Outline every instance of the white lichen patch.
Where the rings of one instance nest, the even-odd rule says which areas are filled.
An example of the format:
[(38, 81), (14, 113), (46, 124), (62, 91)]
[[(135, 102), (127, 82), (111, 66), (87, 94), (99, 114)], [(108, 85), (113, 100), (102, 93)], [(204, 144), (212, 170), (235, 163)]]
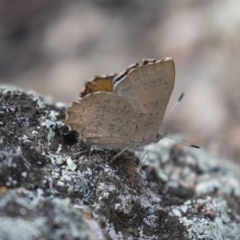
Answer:
[(114, 208), (116, 209), (114, 210), (120, 210), (125, 214), (129, 214), (127, 213), (131, 212), (132, 203), (131, 205), (132, 197), (131, 199), (130, 195), (121, 195), (123, 194), (119, 195), (118, 199), (120, 199), (120, 203), (115, 204)]
[(50, 111), (45, 110), (45, 112), (46, 116), (41, 118), (41, 125), (42, 127), (46, 127), (48, 130), (48, 134), (47, 138), (49, 142), (55, 135), (55, 132), (54, 127), (57, 126), (63, 126), (63, 122), (61, 121), (57, 121), (57, 116), (60, 114), (57, 112), (52, 110)]
[(35, 103), (36, 101), (36, 103), (39, 107), (40, 108), (42, 109), (45, 108), (45, 103), (41, 97), (39, 97), (39, 96), (36, 92), (32, 91), (28, 91), (30, 97)]
[(170, 156), (169, 150), (170, 148), (174, 143), (175, 142), (171, 140), (166, 138), (165, 139), (163, 138), (157, 143), (153, 143), (148, 145), (144, 147), (144, 151), (135, 151), (136, 154), (143, 163), (144, 161), (144, 164), (157, 164), (155, 159), (159, 159), (162, 163), (167, 162)]
[(197, 184), (195, 188), (196, 192), (197, 195), (199, 196), (216, 191), (217, 189), (221, 188), (221, 184), (219, 179), (212, 179), (209, 175), (207, 179), (206, 180), (207, 175), (206, 177), (205, 175), (205, 179), (203, 179)]
[(33, 137), (34, 136), (38, 135), (38, 132), (34, 130), (32, 132)]
[(56, 152), (56, 154), (59, 154), (61, 152), (62, 148), (62, 144), (59, 144), (58, 148)]
[(21, 175), (22, 177), (26, 178), (27, 176), (27, 172), (22, 172)]
[(107, 185), (106, 183), (100, 182), (97, 186), (97, 192), (101, 193), (101, 195), (99, 195), (99, 200), (108, 199), (110, 194), (114, 194), (117, 190), (117, 188), (113, 185)]
[[(70, 156), (67, 156), (55, 154), (48, 153), (48, 155), (47, 155), (50, 159), (53, 165), (61, 165), (66, 164), (69, 160), (70, 165), (71, 164), (71, 160), (72, 161)], [(44, 153), (43, 155), (45, 155)]]
[(173, 208), (169, 215), (180, 217), (182, 216), (182, 215), (181, 211), (177, 208), (175, 208), (177, 207)]
[(24, 135), (22, 137), (18, 138), (19, 141), (28, 142), (30, 142), (30, 140), (28, 136)]
[(57, 112), (52, 110), (48, 112), (50, 113), (49, 114), (50, 120), (55, 122), (56, 120), (57, 122), (57, 116), (60, 114)]
[(64, 182), (63, 182), (59, 180), (57, 183), (57, 186), (62, 187), (65, 185)]
[(9, 84), (1, 84), (0, 86), (0, 90), (3, 95), (4, 95), (10, 92), (15, 91), (20, 91), (24, 92), (24, 89), (21, 88), (17, 86)]
[[(188, 234), (188, 238), (193, 240), (210, 239), (214, 239), (223, 240), (227, 239), (232, 240), (237, 240), (236, 236), (240, 236), (240, 217), (238, 217), (238, 221), (233, 222), (230, 216), (231, 212), (229, 211), (229, 207), (227, 206), (226, 201), (219, 198), (212, 199), (210, 196), (205, 199), (199, 199), (195, 201), (189, 201), (179, 207), (180, 211), (186, 212), (186, 208), (189, 210), (196, 207), (193, 207), (197, 205), (205, 206), (205, 211), (211, 211), (213, 215), (212, 219), (203, 213), (201, 217), (195, 217), (179, 216), (175, 214), (178, 218), (181, 223), (187, 228)], [(202, 213), (200, 212), (198, 215)]]
[(67, 159), (67, 169), (72, 170), (70, 171), (75, 171), (77, 168), (77, 166), (69, 156)]
[(105, 229), (108, 233), (111, 239), (125, 240), (124, 239), (124, 238), (121, 232), (116, 232), (115, 228), (113, 223), (110, 223), (106, 218), (106, 223), (105, 221), (106, 226)]

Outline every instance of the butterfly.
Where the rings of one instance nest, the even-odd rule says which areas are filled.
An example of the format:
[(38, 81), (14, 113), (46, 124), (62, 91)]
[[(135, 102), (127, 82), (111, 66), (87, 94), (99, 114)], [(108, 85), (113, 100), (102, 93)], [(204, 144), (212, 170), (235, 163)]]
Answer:
[(99, 147), (110, 149), (139, 148), (151, 143), (156, 142), (163, 137), (158, 132), (162, 124), (165, 112), (174, 87), (175, 79), (175, 66), (172, 58), (164, 58), (160, 60), (150, 59), (143, 59), (143, 64), (140, 66), (136, 63), (129, 66), (123, 73), (104, 76), (96, 76), (93, 81), (87, 83), (84, 91), (80, 94), (80, 98), (74, 102), (66, 110), (66, 116), (65, 124), (69, 125), (72, 130), (78, 131), (81, 139), (90, 144)]

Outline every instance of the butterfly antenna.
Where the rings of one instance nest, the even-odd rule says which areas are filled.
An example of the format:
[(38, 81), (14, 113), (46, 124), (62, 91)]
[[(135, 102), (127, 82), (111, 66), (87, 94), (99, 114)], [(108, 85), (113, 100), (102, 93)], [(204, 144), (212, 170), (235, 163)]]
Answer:
[(163, 124), (175, 109), (180, 102), (184, 96), (184, 93), (182, 93), (179, 98), (177, 102), (176, 102), (170, 111), (164, 119), (163, 122)]
[(200, 147), (196, 145), (193, 145), (183, 141), (173, 138), (167, 135), (166, 135), (163, 137), (171, 139), (175, 141), (188, 146), (191, 147), (200, 149)]

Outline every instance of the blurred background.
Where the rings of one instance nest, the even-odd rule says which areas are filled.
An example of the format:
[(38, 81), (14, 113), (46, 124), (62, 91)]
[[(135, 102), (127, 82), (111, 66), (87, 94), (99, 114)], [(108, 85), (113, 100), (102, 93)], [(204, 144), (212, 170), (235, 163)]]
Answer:
[(85, 80), (91, 79), (96, 75), (123, 71), (127, 66), (136, 61), (140, 62), (142, 58), (155, 58), (159, 59), (166, 56), (173, 57), (176, 67), (176, 85), (169, 106), (173, 105), (183, 91), (186, 95), (180, 105), (171, 116), (160, 132), (181, 133), (186, 141), (198, 145), (216, 155), (226, 157), (239, 162), (240, 150), (240, 12), (240, 0), (221, 1), (217, 0), (177, 0), (160, 1), (132, 0), (95, 0), (78, 1), (70, 0), (66, 1), (60, 0), (2, 0), (0, 6), (0, 83), (13, 84), (25, 89), (31, 89), (43, 96), (49, 95), (54, 97), (55, 101), (70, 102), (77, 99)]

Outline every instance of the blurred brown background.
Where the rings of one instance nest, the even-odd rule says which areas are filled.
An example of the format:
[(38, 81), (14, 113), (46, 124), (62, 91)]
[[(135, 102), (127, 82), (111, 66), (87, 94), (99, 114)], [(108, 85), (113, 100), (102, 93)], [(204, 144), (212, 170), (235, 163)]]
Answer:
[(182, 92), (186, 94), (181, 104), (163, 127), (161, 132), (178, 133), (184, 133), (186, 141), (199, 145), (217, 155), (226, 156), (238, 162), (240, 154), (240, 58), (240, 0), (223, 1), (215, 0), (177, 0), (160, 1), (132, 0), (98, 0), (75, 1), (47, 0), (2, 0), (0, 4), (0, 82), (13, 84), (26, 89), (32, 89), (42, 95), (53, 95), (56, 101), (64, 101), (68, 103), (77, 98), (85, 80), (90, 79), (97, 74), (120, 72), (132, 62), (139, 61), (143, 58), (155, 58), (159, 59), (165, 56), (174, 57), (176, 68), (176, 85), (169, 105), (172, 106)]

